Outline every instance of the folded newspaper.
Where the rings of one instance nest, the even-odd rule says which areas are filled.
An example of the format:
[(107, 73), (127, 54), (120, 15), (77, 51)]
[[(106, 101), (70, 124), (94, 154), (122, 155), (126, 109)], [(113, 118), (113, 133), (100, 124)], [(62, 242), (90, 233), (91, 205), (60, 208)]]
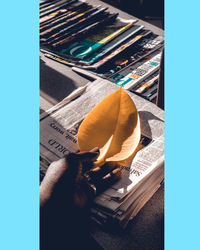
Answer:
[[(164, 178), (164, 111), (159, 108), (154, 104), (128, 91), (127, 92), (134, 102), (137, 108), (140, 117), (141, 125), (141, 134), (140, 147), (131, 163), (123, 167), (121, 179), (112, 186), (97, 197), (91, 210), (91, 218), (101, 225), (111, 225), (115, 224), (125, 228), (128, 223), (140, 210), (144, 205), (152, 196), (156, 192)], [(102, 100), (108, 95), (120, 88), (107, 80), (99, 79), (77, 90), (67, 97), (61, 102), (49, 110), (41, 114), (40, 121), (40, 174), (44, 175), (50, 163), (62, 157), (69, 152), (74, 152), (78, 150), (77, 141), (77, 135), (79, 126), (89, 112)]]

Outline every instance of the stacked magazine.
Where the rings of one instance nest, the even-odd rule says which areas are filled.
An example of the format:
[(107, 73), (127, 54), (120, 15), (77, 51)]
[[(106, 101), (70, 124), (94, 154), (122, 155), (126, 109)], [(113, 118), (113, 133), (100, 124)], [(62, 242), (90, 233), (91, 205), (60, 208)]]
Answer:
[[(134, 102), (138, 111), (141, 123), (141, 137), (139, 146), (136, 154), (132, 161), (129, 165), (122, 166), (122, 174), (121, 179), (108, 189), (95, 198), (94, 204), (91, 210), (91, 218), (101, 225), (118, 225), (124, 228), (128, 223), (140, 210), (156, 191), (159, 187), (164, 177), (164, 111), (159, 108), (154, 104), (138, 96), (131, 92), (127, 92)], [(62, 157), (69, 152), (74, 152), (78, 150), (77, 141), (77, 135), (79, 127), (81, 123), (89, 112), (103, 99), (112, 92), (116, 91), (120, 87), (107, 80), (100, 79), (89, 83), (85, 86), (74, 91), (71, 95), (67, 97), (61, 102), (49, 110), (41, 114), (40, 121), (40, 173), (42, 179), (50, 163)]]
[[(123, 42), (134, 37), (139, 32), (143, 29), (143, 26), (134, 24), (138, 21), (136, 20), (126, 20), (119, 18), (117, 13), (110, 14), (107, 7), (101, 7), (101, 5), (93, 6), (84, 1), (70, 0), (66, 1), (58, 1), (54, 4), (47, 7), (40, 3), (40, 38), (41, 50), (54, 59), (59, 61), (58, 58), (62, 59), (62, 61), (69, 65), (79, 64), (82, 65), (90, 65), (97, 61)], [(143, 33), (138, 39), (142, 37)]]
[(66, 65), (72, 67), (72, 70), (90, 79), (94, 79), (103, 78), (134, 92), (136, 94), (143, 97), (151, 102), (155, 102), (157, 96), (158, 82), (154, 74), (160, 68), (160, 60), (164, 44), (164, 37), (156, 34), (139, 23), (136, 18), (126, 19), (119, 17), (118, 13), (112, 13), (109, 8), (104, 5), (102, 1), (97, 1), (98, 5), (94, 5), (90, 0), (90, 3), (84, 0), (48, 0), (46, 1), (40, 1), (40, 49), (44, 56), (58, 62)]

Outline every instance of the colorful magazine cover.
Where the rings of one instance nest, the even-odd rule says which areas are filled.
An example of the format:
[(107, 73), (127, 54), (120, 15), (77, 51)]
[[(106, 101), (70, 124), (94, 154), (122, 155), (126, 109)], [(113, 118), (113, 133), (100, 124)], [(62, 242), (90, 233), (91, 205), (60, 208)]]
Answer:
[[(134, 34), (128, 41), (127, 41), (121, 44), (118, 48), (114, 50), (109, 54), (104, 57), (92, 65), (90, 66), (85, 66), (86, 70), (87, 68), (89, 69), (96, 70), (100, 67), (101, 67), (114, 58), (126, 50), (131, 47), (137, 42), (151, 32), (146, 30), (135, 36)], [(84, 66), (83, 67), (84, 69)]]
[[(153, 52), (158, 50), (163, 47), (164, 38), (165, 37), (156, 35), (157, 34), (150, 33), (150, 34), (141, 39), (134, 44), (131, 48), (131, 50), (127, 49), (123, 52), (118, 55), (112, 60), (112, 59), (105, 64), (100, 67), (94, 68), (93, 67), (96, 63), (90, 66), (90, 67), (81, 65), (83, 66), (78, 65), (79, 69), (76, 67), (73, 68), (74, 71), (80, 72), (81, 69), (81, 74), (92, 77), (95, 79), (99, 77), (115, 82), (115, 77), (119, 75), (116, 74), (122, 72), (128, 68), (135, 68), (135, 64), (140, 65), (147, 56), (152, 54)], [(113, 52), (111, 54), (115, 52), (113, 50)]]
[(96, 74), (97, 74), (101, 77), (105, 78), (109, 78), (113, 75), (122, 70), (130, 65), (132, 65), (143, 58), (152, 53), (156, 50), (163, 46), (164, 38), (161, 36), (156, 35), (152, 33), (138, 41), (132, 48), (131, 46), (131, 51), (129, 51), (125, 53), (120, 53), (120, 57), (116, 57), (115, 59), (110, 61), (106, 66), (107, 67), (101, 67), (97, 70)]
[(161, 55), (162, 50), (160, 49), (159, 49), (143, 59), (139, 61), (139, 62), (132, 66), (130, 66), (114, 75), (108, 80), (110, 80), (116, 84), (120, 86), (122, 85), (125, 89), (131, 89), (140, 83), (146, 78), (158, 70), (160, 65)]
[(63, 49), (59, 52), (67, 57), (67, 55), (79, 58), (81, 59), (87, 56), (88, 56), (98, 49), (106, 44), (116, 37), (124, 32), (128, 29), (131, 28), (136, 21), (135, 20), (131, 20), (127, 21), (120, 18), (118, 18), (113, 24), (103, 28), (98, 33), (91, 35), (85, 39), (74, 43), (67, 47), (67, 48)]
[(87, 65), (91, 65), (105, 56), (118, 47), (123, 43), (129, 39), (129, 38), (134, 36), (144, 28), (144, 26), (138, 25), (133, 25), (130, 29), (126, 31), (122, 34), (117, 37), (94, 53), (79, 62)]

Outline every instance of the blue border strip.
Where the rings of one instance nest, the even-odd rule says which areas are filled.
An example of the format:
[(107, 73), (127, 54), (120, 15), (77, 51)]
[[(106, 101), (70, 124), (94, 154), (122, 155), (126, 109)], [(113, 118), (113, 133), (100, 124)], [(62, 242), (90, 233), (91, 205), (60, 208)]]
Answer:
[(35, 250), (39, 249), (39, 1), (32, 1), (22, 0), (20, 1), (1, 1), (1, 13), (0, 17), (1, 29), (1, 67), (1, 96), (0, 100), (1, 110), (1, 120), (0, 124), (1, 138), (0, 149), (1, 161), (0, 166), (1, 170), (0, 193), (1, 200), (0, 213), (0, 249), (5, 249)]
[(169, 1), (165, 0), (165, 32), (166, 36), (165, 43), (165, 86), (166, 102), (165, 108), (166, 112), (165, 119), (166, 128), (165, 137), (166, 141), (165, 146), (166, 159), (165, 172), (165, 250), (178, 249), (200, 249), (199, 238), (200, 211), (199, 198), (200, 189), (199, 185), (200, 181), (200, 164), (199, 162), (200, 148), (199, 144), (200, 140), (199, 110), (200, 106), (199, 97), (200, 83), (198, 74), (200, 73), (200, 65), (199, 61), (200, 57), (199, 41), (198, 37), (199, 31), (199, 1)]

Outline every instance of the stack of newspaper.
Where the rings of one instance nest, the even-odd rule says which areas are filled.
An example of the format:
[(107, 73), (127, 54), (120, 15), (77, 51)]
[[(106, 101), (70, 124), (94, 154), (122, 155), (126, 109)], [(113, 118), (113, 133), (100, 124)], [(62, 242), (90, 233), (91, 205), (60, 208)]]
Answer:
[[(142, 134), (139, 149), (130, 165), (123, 167), (121, 179), (100, 195), (96, 197), (93, 208), (91, 210), (91, 217), (97, 222), (102, 225), (107, 225), (115, 223), (124, 228), (128, 223), (140, 210), (156, 191), (159, 187), (164, 177), (164, 111), (159, 108), (155, 105), (131, 92), (127, 91), (130, 96), (136, 105), (141, 121), (141, 130)], [(42, 113), (40, 119), (40, 173), (43, 175), (51, 162), (63, 157), (68, 152), (73, 152), (77, 151), (77, 134), (79, 126), (87, 114), (105, 97), (120, 87), (106, 80), (98, 79), (77, 90), (58, 104), (46, 112)]]

